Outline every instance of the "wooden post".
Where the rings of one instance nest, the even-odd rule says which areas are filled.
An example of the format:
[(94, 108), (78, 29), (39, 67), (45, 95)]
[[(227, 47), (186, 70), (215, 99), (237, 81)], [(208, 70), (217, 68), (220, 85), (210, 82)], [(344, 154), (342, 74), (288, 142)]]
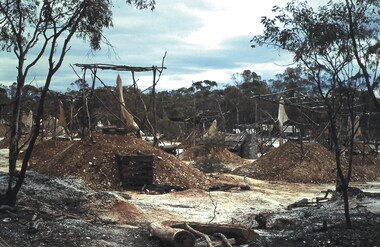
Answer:
[[(83, 110), (82, 108), (83, 114), (84, 116), (86, 113), (86, 103), (85, 86), (86, 70), (88, 69), (84, 68), (83, 75), (82, 80), (81, 78), (82, 86), (81, 84), (82, 88), (82, 102)], [(81, 139), (84, 139), (85, 137), (85, 126), (86, 126), (83, 122), (81, 137)]]
[(137, 96), (138, 94), (137, 87), (137, 83), (135, 77), (135, 73), (133, 72), (136, 72), (132, 70), (131, 72), (132, 76), (133, 86), (134, 91), (133, 89), (135, 95), (134, 102), (134, 112), (138, 112), (137, 107), (137, 98), (138, 100)]
[(92, 142), (93, 140), (92, 124), (91, 115), (91, 111), (89, 101), (93, 100), (92, 99), (93, 94), (95, 90), (96, 76), (97, 70), (96, 66), (93, 70), (91, 68), (90, 70), (92, 74), (91, 76), (92, 78), (92, 85), (90, 90), (89, 93), (88, 98), (86, 95), (86, 110), (88, 118), (89, 135)]
[(195, 243), (195, 237), (193, 234), (186, 230), (177, 228), (173, 228), (169, 226), (166, 226), (158, 222), (154, 222), (150, 224), (149, 228), (150, 236), (159, 238), (160, 239), (170, 243), (173, 246), (190, 247), (194, 247)]
[(155, 66), (152, 67), (153, 73), (153, 77), (152, 94), (152, 101), (153, 119), (153, 130), (154, 142), (154, 146), (158, 146), (157, 128), (156, 111), (156, 86), (157, 82), (156, 81), (156, 77), (157, 67)]

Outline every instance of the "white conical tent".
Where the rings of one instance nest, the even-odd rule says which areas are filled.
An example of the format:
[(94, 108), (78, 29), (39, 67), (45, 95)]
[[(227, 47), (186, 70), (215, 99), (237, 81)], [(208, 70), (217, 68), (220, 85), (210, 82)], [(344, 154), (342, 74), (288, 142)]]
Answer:
[(26, 112), (21, 115), (21, 121), (25, 127), (28, 132), (30, 131), (33, 125), (33, 113), (31, 109), (28, 114), (27, 112), (26, 114)]
[(289, 119), (285, 110), (284, 104), (284, 100), (283, 97), (280, 97), (278, 113), (278, 120), (279, 124), (280, 134), (279, 141), (281, 146), (284, 142), (283, 137), (284, 127), (284, 123)]
[(215, 118), (212, 123), (205, 135), (207, 137), (212, 137), (210, 138), (215, 137), (218, 133), (217, 125), (217, 121)]
[(360, 125), (360, 117), (358, 115), (355, 117), (354, 124), (354, 139), (358, 139), (362, 135)]
[(285, 110), (284, 104), (284, 100), (283, 97), (281, 97), (279, 102), (278, 117), (279, 125), (282, 126), (283, 126), (284, 123), (289, 120), (289, 119)]
[(350, 117), (348, 117), (348, 129), (349, 133), (353, 132), (353, 135), (354, 139), (358, 139), (362, 134), (360, 126), (360, 117), (357, 115), (354, 120), (354, 124), (352, 127), (352, 123)]
[(134, 120), (133, 116), (127, 109), (125, 105), (123, 94), (122, 81), (120, 75), (118, 75), (117, 78), (117, 89), (119, 100), (121, 104), (121, 112), (123, 117), (126, 122), (127, 127), (131, 129), (131, 130), (138, 131), (139, 133), (140, 129), (139, 126), (137, 124)]
[(60, 99), (59, 102), (59, 110), (58, 125), (63, 127), (65, 128), (67, 127), (67, 123), (65, 117), (65, 113), (63, 103)]

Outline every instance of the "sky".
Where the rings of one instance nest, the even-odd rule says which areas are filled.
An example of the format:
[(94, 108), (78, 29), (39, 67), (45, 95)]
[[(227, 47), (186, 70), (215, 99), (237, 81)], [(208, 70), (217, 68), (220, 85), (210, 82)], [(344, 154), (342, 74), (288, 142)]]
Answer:
[[(275, 75), (284, 71), (286, 67), (294, 66), (290, 55), (272, 48), (262, 47), (251, 48), (250, 41), (254, 35), (262, 34), (263, 28), (260, 21), (262, 16), (270, 16), (273, 5), (285, 6), (286, 0), (268, 0), (264, 1), (250, 0), (156, 0), (156, 7), (154, 11), (146, 10), (137, 10), (125, 4), (125, 0), (114, 0), (114, 27), (104, 31), (104, 34), (112, 45), (113, 49), (103, 46), (100, 52), (91, 53), (87, 44), (81, 40), (74, 40), (61, 68), (54, 78), (50, 89), (65, 92), (68, 88), (75, 89), (70, 84), (78, 79), (76, 73), (82, 74), (81, 69), (72, 65), (76, 63), (98, 63), (137, 66), (161, 66), (166, 51), (164, 66), (166, 66), (157, 85), (157, 90), (170, 90), (185, 87), (190, 87), (193, 82), (207, 80), (216, 81), (220, 87), (233, 84), (232, 75), (248, 69), (260, 75), (264, 80), (275, 79)], [(16, 63), (13, 53), (0, 53), (0, 84), (7, 85), (15, 81), (16, 75)], [(132, 85), (131, 72), (101, 71), (97, 74), (107, 85), (115, 86), (118, 72), (123, 80), (123, 85)], [(38, 87), (43, 85), (46, 68), (44, 64), (45, 59), (29, 74), (28, 83)], [(152, 85), (153, 76), (151, 72), (136, 73), (137, 83), (141, 91)], [(102, 86), (99, 81), (95, 86)]]

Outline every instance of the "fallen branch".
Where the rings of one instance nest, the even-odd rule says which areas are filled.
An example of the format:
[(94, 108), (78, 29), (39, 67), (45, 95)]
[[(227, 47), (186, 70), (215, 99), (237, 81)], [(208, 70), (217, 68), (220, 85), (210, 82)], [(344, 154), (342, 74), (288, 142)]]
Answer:
[(326, 191), (321, 191), (325, 193), (324, 197), (316, 197), (316, 202), (318, 203), (322, 202), (327, 201), (329, 200), (327, 196), (328, 196), (329, 193), (333, 194), (334, 192), (335, 191), (329, 189)]
[(302, 199), (287, 206), (287, 210), (290, 210), (294, 208), (301, 207), (308, 207), (310, 204), (308, 200), (309, 199), (303, 198), (305, 199)]
[(213, 214), (213, 218), (209, 221), (209, 225), (216, 217), (217, 204), (218, 203), (214, 201), (211, 195), (211, 193), (209, 190), (209, 196), (212, 203), (214, 207)]
[(184, 225), (186, 230), (187, 230), (196, 235), (196, 236), (200, 236), (200, 237), (204, 238), (207, 244), (207, 247), (213, 247), (212, 241), (211, 240), (209, 236), (208, 235), (196, 230), (191, 227), (186, 223)]
[(12, 247), (3, 239), (0, 235), (0, 246), (3, 247)]
[[(234, 238), (228, 239), (227, 238), (228, 243), (226, 246), (226, 242), (225, 242), (221, 240), (214, 240), (212, 241), (213, 247), (224, 247), (234, 245), (236, 244), (236, 240)], [(206, 242), (199, 242), (194, 246), (199, 247), (208, 247)]]
[(16, 209), (15, 208), (8, 205), (0, 205), (0, 212), (8, 213), (12, 212), (12, 213), (16, 212)]
[(228, 240), (224, 234), (220, 233), (215, 233), (213, 236), (220, 238), (223, 244), (222, 245), (222, 246), (231, 247), (232, 247), (232, 244), (234, 243), (232, 243)]
[(37, 214), (35, 214), (32, 219), (32, 220), (29, 225), (29, 228), (27, 229), (27, 233), (32, 234), (33, 234), (37, 233), (40, 223), (41, 225), (42, 219), (37, 219)]

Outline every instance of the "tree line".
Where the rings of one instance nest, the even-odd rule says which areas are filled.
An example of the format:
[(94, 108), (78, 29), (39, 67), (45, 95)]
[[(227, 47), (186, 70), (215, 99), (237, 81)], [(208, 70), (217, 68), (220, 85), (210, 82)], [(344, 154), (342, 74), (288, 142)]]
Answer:
[[(265, 125), (270, 125), (274, 127), (273, 136), (278, 135), (277, 119), (280, 96), (285, 98), (285, 108), (289, 117), (288, 124), (295, 125), (302, 131), (303, 135), (322, 142), (326, 141), (326, 135), (320, 135), (328, 124), (328, 117), (323, 108), (322, 100), (315, 86), (304, 68), (299, 66), (286, 68), (283, 73), (275, 75), (275, 79), (264, 80), (255, 72), (248, 70), (233, 74), (228, 85), (220, 87), (217, 82), (208, 80), (193, 82), (191, 87), (156, 92), (156, 100), (157, 128), (163, 139), (171, 141), (184, 139), (193, 129), (194, 123), (200, 131), (210, 126), (213, 120), (217, 119), (219, 131), (231, 133), (238, 129), (250, 128), (260, 134), (260, 126)], [(83, 89), (86, 95), (90, 95), (90, 88), (86, 82), (84, 89), (79, 80), (72, 83), (70, 89), (63, 93), (50, 90), (47, 95), (44, 115), (45, 119), (51, 116), (58, 118), (59, 108), (59, 101), (63, 102), (66, 121), (71, 131), (76, 132), (83, 127), (88, 127), (81, 97)], [(102, 86), (94, 89), (90, 103), (91, 117), (94, 129), (100, 121), (103, 125), (111, 124), (112, 126), (123, 127), (123, 122), (120, 112), (120, 106), (116, 94), (116, 86)], [(130, 86), (124, 86), (124, 97), (128, 108), (137, 119), (143, 131), (149, 134), (149, 129), (143, 123), (145, 117), (152, 118), (152, 110), (146, 115), (146, 106), (151, 97), (149, 92), (142, 92)], [(379, 115), (374, 104), (371, 104), (369, 110), (361, 122), (361, 140), (374, 141), (379, 139), (378, 126)], [(35, 111), (38, 103), (41, 89), (27, 84), (22, 90), (23, 103), (21, 107), (24, 112)], [(1, 113), (1, 118), (10, 121), (11, 98), (15, 90), (15, 84), (0, 87), (0, 95), (2, 104)], [(358, 89), (352, 92), (345, 92), (358, 95), (353, 103), (359, 107), (369, 96), (368, 92)], [(349, 117), (348, 113), (341, 118), (341, 135), (348, 136)], [(334, 94), (338, 95), (350, 89), (342, 88)], [(361, 109), (357, 106), (355, 114), (360, 115)]]

